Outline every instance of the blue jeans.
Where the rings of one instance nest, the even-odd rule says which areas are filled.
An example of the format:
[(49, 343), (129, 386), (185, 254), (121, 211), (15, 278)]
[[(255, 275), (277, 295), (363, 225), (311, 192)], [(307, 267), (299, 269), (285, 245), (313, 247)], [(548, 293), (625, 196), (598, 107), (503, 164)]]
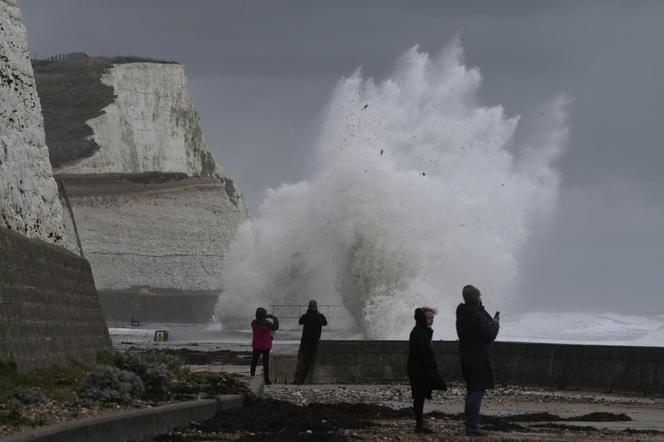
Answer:
[(479, 429), (479, 418), (481, 402), (483, 396), (486, 390), (481, 390), (479, 391), (468, 391), (466, 396), (465, 407), (465, 418), (466, 416), (465, 425), (466, 429), (472, 430)]

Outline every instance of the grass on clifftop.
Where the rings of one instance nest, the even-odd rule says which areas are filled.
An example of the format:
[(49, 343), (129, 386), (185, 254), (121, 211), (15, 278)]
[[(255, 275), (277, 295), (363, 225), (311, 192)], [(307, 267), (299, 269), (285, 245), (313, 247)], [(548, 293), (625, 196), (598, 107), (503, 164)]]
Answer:
[(114, 101), (114, 92), (112, 87), (102, 84), (100, 78), (104, 71), (112, 66), (109, 59), (86, 58), (76, 60), (56, 61), (36, 60), (32, 62), (35, 75), (36, 85), (41, 102), (45, 125), (46, 141), (52, 166), (56, 168), (80, 159), (92, 156), (99, 148), (95, 141), (86, 139), (94, 133), (84, 122), (101, 115), (103, 108)]

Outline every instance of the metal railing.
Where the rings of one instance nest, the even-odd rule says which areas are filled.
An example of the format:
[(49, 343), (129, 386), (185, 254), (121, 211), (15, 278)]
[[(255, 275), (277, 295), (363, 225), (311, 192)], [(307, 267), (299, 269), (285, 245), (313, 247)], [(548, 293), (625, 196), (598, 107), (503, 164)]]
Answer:
[[(308, 304), (270, 304), (271, 313), (281, 319), (299, 319), (308, 309)], [(335, 317), (334, 312), (337, 309), (341, 309), (344, 307), (340, 305), (334, 305), (318, 304), (318, 311), (328, 317)], [(297, 315), (295, 316), (295, 311), (297, 311)], [(286, 312), (282, 311), (286, 310)]]

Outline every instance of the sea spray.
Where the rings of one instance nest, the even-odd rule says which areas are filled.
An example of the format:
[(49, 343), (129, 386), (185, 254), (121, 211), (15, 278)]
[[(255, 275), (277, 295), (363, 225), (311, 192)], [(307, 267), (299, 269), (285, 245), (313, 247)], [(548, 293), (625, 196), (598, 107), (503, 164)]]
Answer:
[(404, 338), (412, 326), (412, 309), (422, 305), (438, 306), (437, 337), (454, 336), (453, 312), (464, 284), (476, 284), (486, 295), (485, 303), (506, 309), (513, 300), (518, 271), (518, 256), (531, 232), (548, 219), (555, 207), (559, 180), (552, 163), (566, 145), (565, 99), (556, 100), (545, 113), (536, 137), (515, 145), (519, 117), (508, 117), (501, 106), (488, 107), (478, 104), (477, 93), (481, 80), (479, 69), (464, 67), (462, 47), (456, 41), (434, 58), (414, 47), (402, 55), (389, 79), (379, 82), (363, 78), (360, 71), (340, 81), (330, 100), (319, 141), (315, 147), (316, 163), (310, 179), (268, 191), (256, 217), (242, 224), (224, 262), (224, 290), (215, 310), (226, 329), (246, 328), (257, 306), (276, 304), (304, 304), (313, 297), (321, 304), (341, 305), (334, 328), (358, 328), (370, 339)]

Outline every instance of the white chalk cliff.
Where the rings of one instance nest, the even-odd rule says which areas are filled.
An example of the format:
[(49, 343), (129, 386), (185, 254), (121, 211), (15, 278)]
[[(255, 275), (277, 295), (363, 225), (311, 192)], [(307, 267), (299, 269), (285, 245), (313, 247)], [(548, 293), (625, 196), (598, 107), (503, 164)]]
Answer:
[(100, 290), (119, 290), (135, 287), (148, 287), (181, 291), (194, 290), (220, 290), (222, 286), (222, 262), (234, 233), (246, 215), (233, 204), (219, 181), (209, 177), (204, 178), (160, 174), (128, 176), (63, 176), (65, 190), (73, 212), (84, 254), (92, 266), (96, 284)]
[[(232, 181), (224, 176), (204, 140), (197, 112), (188, 93), (184, 66), (178, 64), (122, 58), (84, 58), (71, 61), (40, 61), (35, 64), (37, 84), (44, 106), (47, 139), (53, 138), (51, 156), (65, 212), (65, 224), (71, 240), (65, 243), (69, 249), (84, 256), (90, 263), (108, 317), (113, 317), (111, 298), (129, 293), (166, 293), (170, 296), (211, 295), (222, 290), (223, 259), (239, 225), (248, 215), (244, 200)], [(76, 79), (75, 86), (68, 90), (67, 77)], [(133, 311), (139, 318), (147, 315), (137, 307)]]
[(61, 243), (64, 235), (62, 212), (56, 184), (53, 178), (48, 149), (46, 145), (42, 112), (28, 50), (26, 29), (21, 20), (21, 15), (14, 0), (0, 0), (0, 226), (9, 228), (26, 236), (54, 243)]
[(100, 147), (93, 155), (57, 169), (56, 174), (141, 173), (154, 171), (184, 173), (190, 176), (210, 176), (222, 174), (210, 153), (198, 124), (199, 116), (191, 101), (187, 88), (184, 66), (172, 63), (137, 62), (131, 63), (115, 64), (100, 77), (102, 83), (113, 88), (115, 100), (103, 109), (101, 115), (86, 122), (93, 130), (92, 138)]

